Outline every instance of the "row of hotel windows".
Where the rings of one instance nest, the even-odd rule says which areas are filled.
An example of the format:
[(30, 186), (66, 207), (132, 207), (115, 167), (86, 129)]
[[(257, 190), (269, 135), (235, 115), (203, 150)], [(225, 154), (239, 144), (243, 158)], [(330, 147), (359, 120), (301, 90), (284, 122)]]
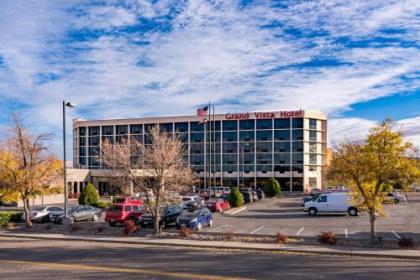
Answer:
[[(292, 128), (296, 129), (303, 128), (303, 118), (298, 118), (291, 121), (288, 119), (270, 119), (256, 120), (256, 126), (257, 130), (262, 129), (288, 129)], [(143, 134), (143, 124), (136, 124), (132, 125), (116, 125), (114, 134), (114, 125), (106, 126), (102, 126), (102, 135), (127, 135), (130, 129), (130, 134)], [(179, 123), (144, 124), (144, 132), (149, 134), (153, 126), (158, 125), (161, 132), (171, 132), (175, 131), (182, 132), (188, 132), (188, 122), (183, 122)], [(240, 130), (255, 130), (255, 120), (241, 120), (239, 121), (223, 121), (223, 131), (227, 131), (238, 130), (238, 125)], [(195, 122), (190, 122), (190, 131), (195, 132), (204, 131), (205, 125)], [(89, 136), (98, 136), (100, 133), (100, 126), (90, 126), (88, 133)], [(317, 129), (317, 119), (309, 119), (309, 129)], [(79, 127), (79, 136), (86, 136), (86, 127)], [(221, 131), (221, 121), (215, 121), (215, 131)], [(321, 120), (321, 130), (325, 130), (326, 122)], [(208, 127), (213, 126), (213, 123), (208, 122)]]
[[(286, 165), (230, 165), (223, 165), (223, 169), (220, 165), (213, 166), (213, 172), (221, 172), (232, 173), (237, 172), (241, 173), (260, 172), (264, 173), (271, 172), (275, 172), (284, 173), (292, 171), (300, 174), (303, 173), (303, 165), (292, 165), (294, 166)], [(191, 167), (194, 172), (205, 172), (204, 164), (199, 166), (193, 166)]]
[[(215, 155), (211, 160), (213, 164), (219, 166), (224, 165), (251, 164), (255, 161), (257, 165), (264, 164), (262, 165), (281, 164), (287, 165), (294, 164), (303, 164), (304, 162), (302, 153), (291, 154), (289, 153), (277, 153), (273, 154), (269, 153), (257, 154), (256, 156), (252, 153), (247, 153), (243, 154), (235, 154)], [(203, 154), (199, 155), (191, 155), (189, 158), (191, 166), (195, 166), (204, 165), (206, 161), (210, 161), (209, 157), (205, 158)], [(93, 156), (88, 158), (88, 166), (100, 166), (99, 159), (98, 157)], [(317, 154), (309, 154), (309, 164), (314, 164), (312, 165), (320, 164), (317, 159), (318, 158)], [(86, 156), (79, 156), (79, 164), (86, 165)], [(185, 164), (188, 164), (188, 155), (183, 156)]]
[[(293, 130), (292, 134), (289, 130), (271, 130), (267, 131), (257, 131), (256, 138), (254, 132), (255, 131), (240, 131), (238, 136), (238, 132), (223, 132), (223, 137), (220, 133), (216, 133), (214, 139), (215, 142), (220, 142), (222, 138), (222, 142), (237, 142), (239, 137), (239, 142), (254, 142), (255, 137), (257, 141), (277, 141), (304, 140), (304, 130)], [(182, 134), (178, 135), (180, 139), (183, 143), (188, 143), (188, 135), (190, 135), (190, 143), (202, 143), (207, 141), (204, 133), (191, 133), (189, 134)], [(91, 137), (79, 136), (79, 146), (95, 146), (99, 145), (100, 137), (95, 135)], [(145, 134), (143, 140), (143, 135), (131, 135), (130, 137), (131, 141), (136, 141), (140, 143), (151, 144), (151, 134)], [(116, 136), (114, 141), (114, 136), (110, 136), (102, 136), (102, 141), (108, 141), (113, 144), (115, 141), (119, 143), (128, 140), (128, 136)], [(309, 141), (325, 141), (325, 139), (318, 139), (317, 131), (309, 131)], [(324, 134), (322, 134), (322, 138), (324, 138)], [(206, 138), (209, 138), (208, 134)]]
[[(275, 159), (275, 163), (271, 165), (271, 160), (267, 160), (265, 161), (259, 161), (256, 165), (252, 164), (247, 164), (248, 162), (244, 161), (244, 164), (239, 164), (234, 160), (228, 161), (221, 164), (213, 164), (213, 170), (216, 172), (221, 172), (223, 169), (223, 172), (255, 172), (255, 170), (259, 172), (287, 172), (291, 170), (299, 173), (303, 173), (303, 161), (298, 159), (294, 160), (292, 165), (280, 159)], [(100, 161), (95, 157), (79, 157), (79, 164), (85, 167), (87, 163), (90, 168), (100, 168)], [(203, 172), (205, 168), (204, 165), (204, 160), (197, 162), (191, 162), (191, 168), (196, 172)], [(310, 170), (316, 170), (316, 165), (312, 165), (314, 166), (310, 166)]]

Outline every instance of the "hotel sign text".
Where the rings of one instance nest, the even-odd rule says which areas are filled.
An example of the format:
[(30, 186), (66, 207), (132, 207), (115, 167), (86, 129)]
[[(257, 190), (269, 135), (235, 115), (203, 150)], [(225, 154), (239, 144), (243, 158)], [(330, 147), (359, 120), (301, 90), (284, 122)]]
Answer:
[(230, 120), (240, 120), (253, 118), (258, 119), (268, 119), (277, 117), (280, 118), (284, 118), (303, 117), (304, 115), (304, 111), (302, 110), (299, 110), (295, 111), (291, 111), (269, 112), (258, 112), (248, 113), (250, 112), (244, 113), (229, 113), (225, 115), (225, 119)]

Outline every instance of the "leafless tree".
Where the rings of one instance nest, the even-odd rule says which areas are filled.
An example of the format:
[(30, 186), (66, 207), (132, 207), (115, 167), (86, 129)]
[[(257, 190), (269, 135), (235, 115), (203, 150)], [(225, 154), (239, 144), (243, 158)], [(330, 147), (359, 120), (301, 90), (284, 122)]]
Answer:
[(115, 175), (114, 178), (119, 178), (119, 183), (122, 185), (132, 184), (134, 191), (143, 193), (146, 199), (145, 204), (154, 217), (154, 227), (156, 235), (160, 232), (159, 223), (161, 209), (168, 204), (170, 200), (169, 196), (171, 192), (181, 192), (187, 189), (195, 180), (193, 174), (182, 158), (183, 148), (182, 143), (178, 137), (174, 137), (170, 134), (161, 133), (157, 127), (153, 127), (150, 132), (151, 140), (151, 144), (146, 145), (133, 139), (129, 139), (113, 144), (107, 141), (102, 144), (101, 155), (101, 160), (104, 165), (112, 169)]

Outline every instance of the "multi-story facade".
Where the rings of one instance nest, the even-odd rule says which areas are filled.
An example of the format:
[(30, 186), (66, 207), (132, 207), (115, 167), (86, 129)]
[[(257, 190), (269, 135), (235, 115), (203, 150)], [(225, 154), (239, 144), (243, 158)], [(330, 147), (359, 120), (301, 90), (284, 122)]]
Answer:
[[(201, 185), (231, 186), (236, 185), (243, 185), (253, 187), (262, 186), (268, 178), (275, 177), (280, 183), (283, 191), (300, 191), (325, 187), (324, 166), (326, 154), (327, 132), (327, 116), (321, 113), (300, 110), (294, 111), (259, 112), (217, 114), (205, 124), (201, 124), (199, 116), (191, 116), (98, 120), (91, 121), (77, 119), (73, 120), (73, 161), (75, 169), (89, 169), (89, 180), (94, 182), (98, 185), (100, 192), (106, 192), (108, 171), (102, 165), (100, 158), (101, 144), (105, 139), (113, 143), (119, 142), (123, 139), (134, 139), (146, 145), (150, 143), (150, 129), (154, 126), (158, 126), (161, 132), (180, 137), (184, 145), (185, 154), (183, 156), (186, 165), (190, 166), (201, 180)], [(81, 191), (79, 186), (72, 188), (72, 192)]]

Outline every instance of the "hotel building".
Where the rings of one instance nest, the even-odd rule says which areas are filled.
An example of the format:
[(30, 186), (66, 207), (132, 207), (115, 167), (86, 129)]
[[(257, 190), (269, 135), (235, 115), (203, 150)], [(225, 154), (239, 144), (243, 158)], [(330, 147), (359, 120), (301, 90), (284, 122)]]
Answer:
[(69, 184), (71, 193), (78, 193), (87, 182), (93, 182), (101, 194), (109, 193), (109, 183), (107, 179), (113, 172), (103, 167), (100, 158), (101, 143), (105, 140), (115, 143), (125, 139), (134, 139), (146, 145), (150, 143), (150, 129), (157, 125), (162, 133), (179, 136), (185, 147), (184, 161), (201, 180), (201, 185), (209, 185), (209, 173), (211, 169), (212, 185), (221, 186), (243, 186), (255, 187), (262, 186), (268, 178), (275, 177), (280, 183), (282, 191), (308, 191), (313, 188), (325, 188), (325, 164), (327, 148), (327, 116), (322, 113), (299, 110), (293, 111), (252, 112), (217, 114), (205, 125), (200, 123), (200, 116), (176, 116), (149, 118), (94, 120), (73, 119), (73, 164), (74, 169), (70, 170)]

